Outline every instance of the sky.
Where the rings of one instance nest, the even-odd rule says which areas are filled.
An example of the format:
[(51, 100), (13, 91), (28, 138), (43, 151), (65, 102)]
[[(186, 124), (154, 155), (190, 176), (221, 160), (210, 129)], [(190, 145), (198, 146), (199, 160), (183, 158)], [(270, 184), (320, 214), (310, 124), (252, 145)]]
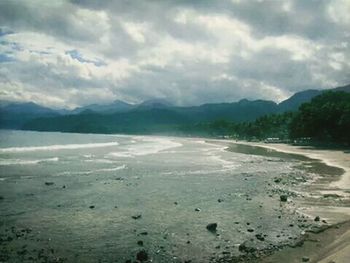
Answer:
[(42, 105), (57, 108), (72, 108), (93, 103), (107, 103), (117, 100), (135, 103), (154, 98), (165, 99), (176, 105), (196, 105), (208, 103), (237, 101), (244, 98), (282, 101), (294, 93), (306, 89), (325, 89), (350, 84), (350, 0), (287, 0), (283, 1), (245, 0), (143, 0), (128, 1), (96, 0), (0, 0), (0, 100), (32, 101)]

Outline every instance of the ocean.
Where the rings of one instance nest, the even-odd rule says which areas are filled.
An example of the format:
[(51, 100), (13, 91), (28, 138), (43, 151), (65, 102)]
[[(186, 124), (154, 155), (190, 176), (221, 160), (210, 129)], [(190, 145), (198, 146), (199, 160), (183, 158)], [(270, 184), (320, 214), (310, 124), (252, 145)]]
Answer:
[[(1, 240), (0, 261), (11, 262), (46, 262), (127, 262), (141, 256), (140, 251), (154, 262), (213, 262), (238, 257), (246, 252), (241, 244), (259, 251), (276, 249), (282, 245), (295, 243), (303, 233), (303, 224), (310, 224), (310, 219), (296, 213), (294, 199), (299, 197), (298, 187), (307, 184), (315, 175), (302, 167), (308, 162), (295, 158), (285, 158), (278, 155), (250, 154), (243, 151), (229, 150), (232, 142), (208, 140), (199, 138), (179, 138), (169, 137), (54, 133), (22, 131), (0, 131), (0, 207), (1, 223), (0, 228)], [(217, 224), (217, 231), (210, 231), (205, 227), (212, 222)], [(288, 202), (281, 202), (280, 195), (288, 193)]]

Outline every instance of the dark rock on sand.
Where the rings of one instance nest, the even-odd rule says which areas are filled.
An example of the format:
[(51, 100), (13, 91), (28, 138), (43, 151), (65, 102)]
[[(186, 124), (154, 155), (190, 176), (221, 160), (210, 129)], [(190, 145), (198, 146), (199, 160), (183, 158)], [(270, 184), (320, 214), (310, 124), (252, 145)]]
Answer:
[(148, 259), (148, 253), (144, 250), (142, 250), (138, 252), (136, 256), (136, 259), (142, 262), (145, 261), (149, 260)]
[(223, 199), (218, 199), (219, 204), (220, 203), (224, 201)]
[(254, 229), (250, 228), (246, 230), (249, 232), (254, 232)]
[(326, 198), (340, 198), (343, 197), (337, 194), (324, 194), (323, 197)]
[(262, 234), (258, 234), (254, 236), (256, 237), (256, 238), (261, 241), (264, 241), (265, 239)]
[(302, 260), (302, 262), (309, 262), (310, 260), (311, 259), (307, 257), (303, 257)]
[(45, 185), (49, 186), (54, 185), (54, 182), (45, 182)]
[(137, 240), (137, 244), (140, 246), (143, 246), (143, 242), (144, 241), (140, 240), (138, 242)]
[(217, 223), (211, 223), (206, 226), (207, 230), (211, 232), (215, 232), (217, 228)]
[(314, 220), (315, 222), (319, 222), (320, 221), (320, 217), (318, 216), (316, 216)]
[(92, 205), (88, 207), (91, 209), (94, 209), (95, 207), (96, 206)]
[(252, 246), (248, 245), (247, 241), (243, 242), (243, 243), (239, 245), (239, 250), (240, 252), (249, 253), (254, 253), (256, 250), (256, 248)]
[(141, 218), (143, 216), (140, 214), (139, 215), (135, 215), (131, 217), (136, 220)]
[(288, 198), (288, 196), (286, 195), (280, 195), (280, 201), (283, 202), (287, 202)]
[(200, 212), (202, 210), (199, 208), (195, 208), (196, 213), (197, 212)]

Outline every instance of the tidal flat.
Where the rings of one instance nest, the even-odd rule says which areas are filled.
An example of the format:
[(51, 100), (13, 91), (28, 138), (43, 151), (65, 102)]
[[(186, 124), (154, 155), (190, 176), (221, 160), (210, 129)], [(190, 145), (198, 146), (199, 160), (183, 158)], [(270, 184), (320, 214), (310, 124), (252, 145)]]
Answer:
[[(344, 172), (342, 169), (328, 166), (317, 160), (297, 155), (282, 153), (248, 145), (241, 145), (226, 141), (205, 140), (200, 138), (180, 138), (153, 136), (134, 136), (25, 132), (20, 131), (2, 131), (0, 145), (0, 215), (0, 262), (227, 262), (238, 262), (259, 261), (286, 249), (302, 247), (308, 231), (321, 232), (334, 223), (332, 218), (324, 214), (308, 213), (311, 208), (323, 206), (349, 207), (348, 199), (344, 197), (317, 195), (325, 182), (338, 180)], [(338, 221), (346, 221), (347, 215), (339, 212)]]

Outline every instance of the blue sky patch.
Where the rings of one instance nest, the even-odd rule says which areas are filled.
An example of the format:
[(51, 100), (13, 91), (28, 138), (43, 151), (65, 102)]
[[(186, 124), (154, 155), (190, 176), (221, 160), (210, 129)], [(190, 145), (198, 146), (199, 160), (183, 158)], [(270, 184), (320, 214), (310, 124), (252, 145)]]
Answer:
[(82, 63), (91, 63), (98, 67), (106, 65), (106, 63), (100, 60), (92, 60), (84, 58), (81, 53), (77, 50), (71, 50), (64, 52), (72, 57), (72, 58), (77, 60)]

